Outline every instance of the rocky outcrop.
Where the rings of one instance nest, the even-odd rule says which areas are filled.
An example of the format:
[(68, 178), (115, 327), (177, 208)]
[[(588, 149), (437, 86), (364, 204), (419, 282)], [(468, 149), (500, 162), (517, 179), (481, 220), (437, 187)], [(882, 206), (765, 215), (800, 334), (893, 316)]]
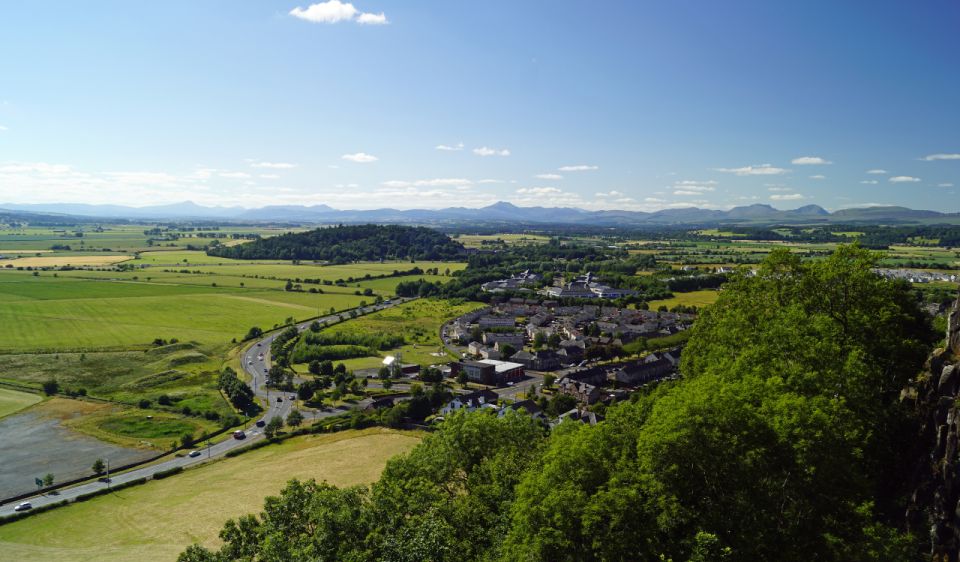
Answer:
[(948, 314), (948, 325), (945, 347), (936, 351), (929, 359), (927, 373), (919, 380), (915, 392), (907, 393), (916, 397), (918, 412), (922, 419), (921, 443), (929, 443), (929, 451), (920, 460), (916, 475), (916, 484), (907, 513), (907, 523), (910, 530), (920, 535), (929, 533), (931, 561), (940, 562), (958, 562), (960, 555), (960, 457), (957, 452), (960, 441), (960, 356), (960, 297)]

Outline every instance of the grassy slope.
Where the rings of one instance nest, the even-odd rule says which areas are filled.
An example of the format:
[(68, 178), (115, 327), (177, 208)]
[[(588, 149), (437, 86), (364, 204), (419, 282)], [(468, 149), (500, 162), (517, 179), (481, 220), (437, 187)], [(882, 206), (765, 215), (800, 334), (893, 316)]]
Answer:
[(412, 448), (420, 440), (416, 435), (379, 429), (300, 438), (190, 471), (181, 475), (35, 516), (0, 528), (0, 552), (9, 560), (42, 560), (79, 561), (173, 560), (181, 550), (194, 541), (213, 547), (218, 542), (217, 533), (226, 519), (261, 509), (264, 496), (278, 493), (286, 481), (293, 478), (325, 480), (338, 486), (372, 482), (378, 477), (387, 459)]
[(715, 303), (720, 293), (715, 290), (702, 290), (700, 291), (694, 291), (686, 293), (674, 293), (674, 298), (660, 300), (650, 301), (649, 306), (651, 310), (655, 310), (659, 307), (664, 305), (670, 308), (679, 305), (703, 307)]

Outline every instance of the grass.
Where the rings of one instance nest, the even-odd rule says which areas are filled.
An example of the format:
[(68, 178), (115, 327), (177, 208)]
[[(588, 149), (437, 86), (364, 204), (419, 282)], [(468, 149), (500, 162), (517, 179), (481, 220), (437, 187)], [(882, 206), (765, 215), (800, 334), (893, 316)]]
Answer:
[(439, 328), (445, 322), (483, 306), (483, 304), (470, 302), (459, 304), (454, 304), (447, 300), (435, 299), (419, 299), (414, 301), (341, 323), (326, 329), (327, 332), (403, 334), (405, 341), (405, 345), (389, 350), (381, 351), (379, 356), (356, 358), (342, 361), (348, 369), (379, 368), (383, 356), (403, 353), (403, 363), (417, 363), (421, 365), (429, 365), (445, 361), (445, 357), (431, 355), (443, 347), (439, 335)]
[(41, 396), (31, 393), (18, 391), (0, 387), (0, 418), (1, 418), (26, 408), (41, 401)]
[(389, 457), (408, 451), (419, 442), (419, 435), (379, 429), (371, 429), (298, 438), (183, 473), (175, 477), (150, 483), (31, 517), (0, 528), (0, 549), (9, 560), (52, 559), (63, 561), (96, 560), (100, 561), (153, 560), (174, 560), (179, 553), (194, 541), (212, 547), (219, 545), (218, 533), (226, 519), (261, 510), (265, 495), (275, 495), (292, 478), (324, 480), (342, 486), (368, 483), (377, 479)]
[(60, 398), (50, 398), (32, 410), (46, 418), (59, 419), (63, 426), (110, 443), (131, 448), (166, 450), (187, 431), (197, 436), (217, 430), (217, 424), (201, 418), (185, 416), (177, 413), (152, 409), (141, 409), (115, 404)]
[(648, 303), (651, 310), (656, 310), (661, 306), (665, 306), (669, 309), (678, 305), (704, 307), (713, 304), (719, 296), (719, 291), (713, 290), (702, 290), (685, 293), (674, 293), (673, 298), (651, 301)]

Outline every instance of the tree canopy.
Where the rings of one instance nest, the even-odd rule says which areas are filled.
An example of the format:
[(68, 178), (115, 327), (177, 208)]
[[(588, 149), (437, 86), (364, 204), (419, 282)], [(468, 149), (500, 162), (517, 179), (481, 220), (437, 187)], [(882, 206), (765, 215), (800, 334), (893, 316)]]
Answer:
[(393, 225), (384, 226), (371, 224), (322, 228), (300, 233), (288, 233), (274, 237), (260, 239), (240, 245), (211, 247), (207, 251), (208, 255), (239, 259), (267, 259), (328, 261), (338, 263), (387, 259), (408, 259), (441, 260), (461, 257), (463, 246), (446, 235), (430, 228)]

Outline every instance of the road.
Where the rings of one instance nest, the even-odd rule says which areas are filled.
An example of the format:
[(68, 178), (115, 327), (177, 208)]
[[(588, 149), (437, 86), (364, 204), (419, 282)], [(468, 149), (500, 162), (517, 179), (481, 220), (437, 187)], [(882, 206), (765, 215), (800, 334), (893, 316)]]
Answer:
[[(67, 500), (74, 500), (77, 496), (141, 478), (150, 478), (156, 473), (178, 467), (191, 467), (225, 455), (229, 451), (265, 438), (262, 429), (253, 424), (243, 430), (244, 439), (229, 438), (198, 449), (201, 453), (198, 457), (174, 457), (153, 464), (110, 476), (110, 482), (93, 481), (34, 496), (0, 506), (0, 516), (13, 515), (16, 504), (27, 500), (35, 507)], [(270, 344), (280, 332), (278, 329), (248, 348), (243, 357), (243, 368), (251, 377), (251, 386), (257, 397), (264, 401), (265, 409), (261, 420), (265, 422), (276, 415), (285, 418), (296, 404), (296, 400), (288, 400), (293, 393), (268, 389), (265, 384), (270, 358), (269, 354)], [(348, 313), (330, 315), (298, 324), (298, 330), (305, 330), (314, 320), (327, 324), (351, 318)], [(308, 419), (318, 419), (344, 413), (348, 409), (330, 409), (325, 411), (303, 410), (304, 417)], [(414, 299), (395, 299), (388, 304), (370, 305), (356, 311), (365, 314), (407, 302)]]

